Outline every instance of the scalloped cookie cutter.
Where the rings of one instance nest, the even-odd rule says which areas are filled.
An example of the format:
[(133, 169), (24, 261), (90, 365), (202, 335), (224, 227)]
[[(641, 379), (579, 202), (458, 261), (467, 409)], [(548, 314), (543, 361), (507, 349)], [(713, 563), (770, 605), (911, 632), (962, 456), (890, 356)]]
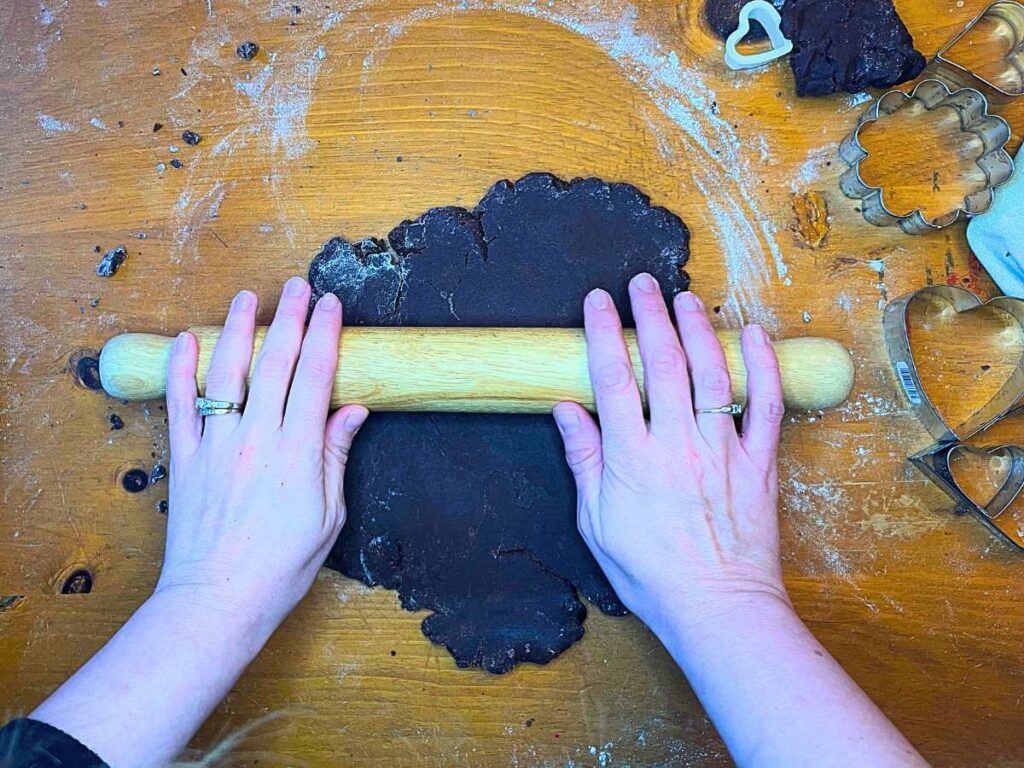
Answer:
[[(1005, 149), (1011, 133), (1009, 125), (1000, 117), (988, 114), (987, 100), (979, 91), (969, 88), (952, 91), (942, 80), (929, 79), (920, 82), (909, 94), (896, 90), (887, 92), (877, 100), (861, 115), (855, 128), (840, 145), (839, 156), (849, 167), (840, 178), (839, 187), (848, 198), (861, 200), (864, 219), (877, 226), (897, 226), (908, 234), (919, 235), (945, 227), (961, 219), (981, 214), (990, 208), (994, 199), (994, 190), (1010, 179), (1014, 169), (1013, 161)], [(860, 173), (860, 164), (869, 154), (860, 141), (860, 132), (867, 125), (881, 120), (913, 102), (920, 103), (927, 112), (949, 108), (957, 113), (962, 133), (971, 133), (980, 141), (982, 150), (975, 162), (985, 175), (986, 186), (965, 195), (962, 206), (932, 219), (926, 219), (918, 207), (905, 216), (892, 211), (885, 202), (883, 188), (866, 183)]]
[[(753, 69), (767, 64), (789, 54), (793, 48), (793, 43), (781, 32), (781, 16), (775, 7), (765, 0), (753, 0), (743, 6), (740, 11), (737, 29), (730, 34), (725, 43), (725, 63), (733, 70)], [(749, 32), (751, 19), (757, 21), (767, 33), (771, 48), (755, 54), (741, 54), (736, 47)]]
[[(883, 315), (884, 339), (896, 374), (915, 415), (937, 441), (934, 445), (909, 457), (910, 461), (957, 503), (958, 507), (971, 513), (999, 538), (1023, 554), (1024, 531), (1005, 528), (1000, 518), (1024, 489), (1024, 447), (1012, 445), (981, 449), (966, 445), (963, 441), (985, 430), (1002, 419), (1024, 408), (1024, 351), (1013, 372), (997, 393), (960, 425), (949, 425), (926, 396), (910, 345), (908, 315), (910, 305), (920, 299), (932, 300), (957, 314), (994, 309), (1005, 313), (1024, 329), (1024, 300), (1003, 296), (984, 302), (972, 292), (959, 286), (927, 286), (899, 297), (887, 305)], [(1006, 477), (991, 499), (981, 503), (964, 491), (953, 475), (949, 460), (959, 451), (968, 451), (978, 455), (1001, 455), (1011, 462)]]

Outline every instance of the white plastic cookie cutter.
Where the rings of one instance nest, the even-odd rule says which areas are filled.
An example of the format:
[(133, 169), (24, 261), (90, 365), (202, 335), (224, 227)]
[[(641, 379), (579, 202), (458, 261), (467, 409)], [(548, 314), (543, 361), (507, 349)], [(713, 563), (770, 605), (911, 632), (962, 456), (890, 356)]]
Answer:
[[(781, 32), (781, 16), (774, 6), (765, 0), (753, 0), (742, 7), (740, 11), (737, 29), (730, 34), (725, 43), (725, 62), (731, 69), (738, 70), (756, 68), (765, 65), (790, 53), (793, 47), (792, 42)], [(751, 54), (741, 54), (736, 47), (749, 32), (751, 18), (758, 22), (767, 33), (771, 48), (762, 52)]]

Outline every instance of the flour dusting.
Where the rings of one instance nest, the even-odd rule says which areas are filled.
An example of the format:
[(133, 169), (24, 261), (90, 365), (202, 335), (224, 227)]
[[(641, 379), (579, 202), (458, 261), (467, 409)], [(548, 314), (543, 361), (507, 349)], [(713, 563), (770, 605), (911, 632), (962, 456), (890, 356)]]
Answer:
[(392, 22), (363, 62), (364, 83), (378, 56), (414, 23), (435, 17), (469, 11), (492, 10), (525, 15), (563, 27), (597, 44), (645, 94), (681, 131), (671, 138), (693, 159), (689, 166), (696, 188), (714, 191), (717, 202), (711, 211), (719, 227), (716, 234), (727, 261), (731, 306), (737, 307), (736, 313), (775, 329), (778, 323), (774, 313), (760, 295), (771, 281), (770, 266), (778, 278), (786, 278), (788, 270), (776, 239), (776, 229), (761, 209), (752, 188), (754, 176), (741, 141), (730, 123), (715, 113), (716, 95), (699, 74), (702, 62), (689, 61), (685, 66), (676, 51), (666, 48), (648, 34), (637, 31), (637, 8), (601, 0), (571, 16), (549, 6), (517, 5), (497, 0), (460, 0), (454, 3), (439, 3), (417, 9)]
[(52, 135), (62, 133), (70, 133), (78, 130), (74, 124), (40, 112), (37, 116), (37, 123), (47, 134)]
[(275, 77), (275, 68), (281, 68), (277, 54), (272, 52), (270, 59), (257, 76), (249, 80), (236, 81), (234, 90), (248, 97), (255, 112), (254, 132), (265, 136), (272, 154), (281, 154), (287, 159), (294, 159), (306, 153), (313, 145), (306, 132), (306, 119), (311, 103), (312, 93), (321, 64), (326, 58), (326, 49), (321, 44), (307, 57), (296, 57), (284, 66), (288, 71), (283, 76)]
[(207, 223), (217, 218), (219, 214), (219, 208), (228, 192), (234, 188), (236, 182), (217, 181), (200, 196), (194, 197), (194, 190), (188, 189), (181, 193), (174, 210), (173, 221), (174, 236), (172, 257), (176, 263), (180, 263), (184, 255), (190, 256), (194, 262), (199, 259), (197, 237)]
[(796, 177), (791, 183), (791, 188), (794, 193), (808, 189), (813, 184), (819, 180), (831, 163), (838, 155), (838, 145), (830, 144), (825, 146), (814, 148), (809, 152)]
[(36, 58), (33, 68), (37, 71), (43, 70), (47, 65), (50, 50), (54, 44), (61, 42), (63, 38), (62, 17), (67, 9), (69, 0), (60, 0), (60, 2), (52, 3), (39, 3), (36, 19), (42, 28), (42, 34), (34, 46)]

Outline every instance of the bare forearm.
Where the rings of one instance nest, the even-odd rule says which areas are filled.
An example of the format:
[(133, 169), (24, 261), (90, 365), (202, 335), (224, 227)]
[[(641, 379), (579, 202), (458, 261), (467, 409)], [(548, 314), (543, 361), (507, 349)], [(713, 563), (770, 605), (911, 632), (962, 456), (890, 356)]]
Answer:
[(167, 764), (179, 753), (262, 647), (272, 628), (240, 616), (227, 616), (199, 600), (189, 601), (184, 596), (156, 594), (145, 602), (105, 647), (31, 714), (33, 718), (51, 724), (80, 740), (113, 767)]
[(745, 609), (724, 611), (694, 629), (671, 623), (659, 634), (685, 673), (737, 762), (743, 768), (784, 765), (847, 766), (924, 766), (928, 764), (814, 637), (788, 604), (774, 596), (753, 600)]
[[(209, 364), (207, 397), (232, 403), (247, 402), (244, 412), (216, 413), (205, 419), (196, 406), (199, 351), (195, 337), (182, 332), (172, 347), (168, 368), (167, 407), (171, 456), (166, 550), (157, 591), (89, 662), (31, 715), (71, 734), (113, 766), (161, 765), (174, 758), (221, 700), (272, 633), (307, 591), (345, 520), (343, 481), (346, 456), (368, 412), (359, 405), (346, 406), (328, 417), (331, 390), (337, 365), (343, 310), (332, 293), (319, 298), (310, 316), (310, 286), (299, 277), (287, 282), (259, 355), (253, 359), (257, 296), (246, 290), (236, 295)], [(245, 377), (254, 370), (248, 390)]]

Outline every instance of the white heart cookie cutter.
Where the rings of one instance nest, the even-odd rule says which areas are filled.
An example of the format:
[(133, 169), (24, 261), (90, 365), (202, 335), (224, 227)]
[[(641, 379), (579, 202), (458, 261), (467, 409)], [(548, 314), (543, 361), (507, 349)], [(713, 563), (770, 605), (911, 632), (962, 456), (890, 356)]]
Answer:
[[(792, 50), (794, 44), (781, 32), (781, 16), (773, 5), (765, 0), (754, 0), (741, 7), (737, 29), (730, 34), (725, 43), (725, 63), (732, 69), (737, 70), (757, 68), (789, 54)], [(737, 45), (749, 33), (751, 17), (765, 29), (772, 47), (765, 51), (754, 54), (741, 54), (737, 49)]]

